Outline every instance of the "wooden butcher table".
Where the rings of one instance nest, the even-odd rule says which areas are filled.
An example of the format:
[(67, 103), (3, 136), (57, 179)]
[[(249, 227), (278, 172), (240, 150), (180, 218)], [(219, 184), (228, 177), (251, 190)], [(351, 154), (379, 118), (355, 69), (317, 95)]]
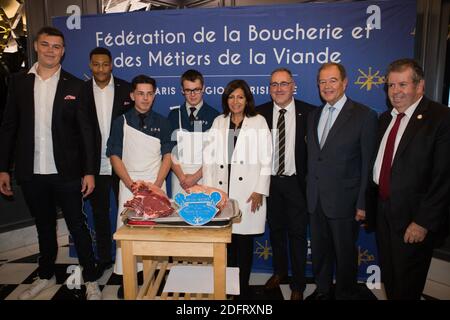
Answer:
[[(226, 245), (231, 242), (231, 233), (232, 229), (231, 224), (220, 228), (190, 227), (175, 227), (154, 226), (142, 228), (131, 228), (127, 226), (123, 226), (114, 234), (114, 238), (121, 247), (122, 251), (124, 294), (125, 300), (161, 298), (156, 296), (169, 263), (168, 259), (161, 260), (161, 257), (177, 256), (182, 257), (213, 258), (214, 286), (213, 300), (226, 300), (226, 277), (227, 255)], [(138, 293), (137, 276), (137, 257), (142, 257), (144, 268), (144, 284)]]

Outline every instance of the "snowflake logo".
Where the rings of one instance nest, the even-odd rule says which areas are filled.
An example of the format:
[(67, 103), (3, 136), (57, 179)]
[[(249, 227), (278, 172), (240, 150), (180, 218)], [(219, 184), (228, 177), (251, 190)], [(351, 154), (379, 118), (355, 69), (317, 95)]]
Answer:
[(198, 216), (194, 218), (195, 225), (196, 224), (201, 224), (203, 220), (203, 218)]
[(368, 263), (375, 261), (375, 258), (373, 254), (369, 254), (368, 248), (363, 250), (359, 245), (358, 248), (358, 265), (359, 267), (362, 263), (366, 264), (370, 264)]
[(367, 91), (370, 91), (374, 85), (378, 87), (378, 85), (383, 85), (385, 82), (385, 77), (383, 76), (379, 76), (380, 72), (379, 70), (372, 74), (372, 67), (369, 67), (369, 71), (366, 73), (360, 69), (358, 69), (361, 75), (357, 77), (357, 81), (354, 82), (355, 84), (360, 85), (360, 89), (363, 89), (365, 86)]
[(271, 255), (272, 257), (272, 250), (270, 246), (268, 244), (268, 240), (265, 240), (264, 244), (263, 244), (258, 241), (256, 241), (256, 246), (257, 246), (254, 253), (259, 257), (257, 258), (263, 258), (264, 260), (268, 260)]

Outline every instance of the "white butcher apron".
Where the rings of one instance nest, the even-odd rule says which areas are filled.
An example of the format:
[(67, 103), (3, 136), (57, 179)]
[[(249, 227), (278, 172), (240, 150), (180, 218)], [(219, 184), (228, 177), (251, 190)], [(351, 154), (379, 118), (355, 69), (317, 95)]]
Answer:
[[(201, 168), (202, 164), (202, 154), (203, 136), (202, 132), (190, 132), (185, 130), (183, 131), (181, 119), (181, 106), (178, 111), (179, 115), (179, 129), (177, 132), (177, 140), (178, 160), (182, 169), (185, 174), (193, 174)], [(177, 177), (174, 172), (172, 172), (171, 181), (172, 199), (177, 193), (184, 192)], [(196, 183), (201, 184), (202, 178)]]
[[(142, 180), (153, 183), (156, 179), (160, 168), (162, 159), (161, 154), (161, 144), (159, 139), (148, 135), (128, 125), (124, 115), (123, 138), (123, 145), (122, 160), (130, 176), (133, 181)], [(133, 198), (133, 194), (125, 185), (122, 181), (120, 181), (119, 190), (119, 207), (117, 221), (117, 229), (119, 229), (123, 224), (120, 214), (124, 209), (124, 203)], [(121, 248), (117, 246), (115, 260), (114, 273), (119, 274), (123, 274)], [(138, 262), (138, 271), (143, 270), (142, 262)], [(166, 191), (165, 182), (161, 188)]]

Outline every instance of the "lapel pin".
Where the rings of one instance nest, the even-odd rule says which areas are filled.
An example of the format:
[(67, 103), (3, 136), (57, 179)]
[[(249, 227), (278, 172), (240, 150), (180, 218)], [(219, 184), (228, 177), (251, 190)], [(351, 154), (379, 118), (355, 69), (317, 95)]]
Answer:
[(418, 118), (419, 120), (423, 118), (422, 114), (420, 114), (417, 116), (417, 120)]

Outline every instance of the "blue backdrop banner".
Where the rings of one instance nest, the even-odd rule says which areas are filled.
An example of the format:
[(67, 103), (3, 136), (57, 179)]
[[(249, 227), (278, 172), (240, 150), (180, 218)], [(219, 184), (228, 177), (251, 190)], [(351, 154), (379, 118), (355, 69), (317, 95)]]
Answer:
[[(389, 62), (402, 57), (413, 57), (416, 16), (416, 0), (381, 1), (363, 1), (344, 3), (305, 3), (292, 5), (237, 7), (154, 11), (74, 17), (58, 17), (53, 20), (54, 25), (63, 31), (66, 38), (66, 52), (63, 67), (80, 78), (89, 79), (89, 52), (96, 46), (106, 47), (112, 52), (114, 63), (114, 75), (129, 80), (139, 74), (146, 74), (155, 78), (158, 86), (154, 110), (164, 115), (168, 114), (170, 107), (183, 102), (179, 80), (181, 74), (188, 69), (197, 69), (205, 75), (205, 100), (219, 110), (222, 92), (228, 82), (238, 78), (245, 79), (251, 86), (257, 105), (270, 99), (268, 85), (271, 71), (281, 66), (292, 70), (297, 87), (295, 97), (316, 105), (321, 104), (316, 81), (317, 70), (323, 62), (340, 62), (346, 67), (349, 83), (346, 94), (353, 99), (369, 106), (378, 112), (386, 110), (386, 96), (384, 90), (384, 72)], [(360, 251), (360, 278), (367, 278), (367, 265), (376, 264), (374, 237), (361, 232), (359, 243)], [(255, 241), (255, 258), (254, 269), (271, 271), (271, 253), (267, 233)]]
[(252, 87), (257, 104), (269, 100), (268, 85), (270, 72), (277, 67), (287, 67), (293, 71), (297, 87), (296, 97), (317, 105), (320, 103), (316, 82), (317, 69), (321, 63), (329, 61), (342, 62), (347, 69), (349, 80), (348, 95), (355, 100), (364, 103), (380, 112), (385, 110), (385, 95), (383, 91), (383, 74), (387, 64), (398, 57), (413, 57), (416, 5), (416, 0), (398, 0), (394, 1), (362, 1), (347, 3), (309, 3), (292, 5), (172, 10), (82, 16), (79, 25), (74, 24), (70, 16), (54, 18), (54, 25), (62, 30), (66, 37), (66, 54), (63, 67), (82, 79), (90, 76), (88, 65), (90, 50), (97, 46), (107, 47), (114, 56), (114, 74), (130, 81), (135, 75), (143, 73), (155, 78), (159, 87), (154, 109), (166, 116), (170, 107), (184, 101), (180, 91), (179, 78), (184, 71), (193, 68), (202, 72), (206, 78), (206, 100), (220, 110), (220, 98), (224, 87), (230, 81), (237, 78), (244, 78)]

